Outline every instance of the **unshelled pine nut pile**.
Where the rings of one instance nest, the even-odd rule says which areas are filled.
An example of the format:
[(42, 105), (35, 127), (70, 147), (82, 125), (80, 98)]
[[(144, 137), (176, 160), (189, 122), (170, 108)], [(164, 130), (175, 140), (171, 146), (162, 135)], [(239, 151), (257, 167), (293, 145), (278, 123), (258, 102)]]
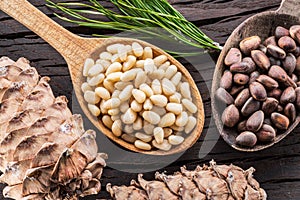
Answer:
[(83, 75), (87, 77), (87, 81), (82, 84), (82, 90), (89, 109), (92, 114), (102, 120), (103, 124), (110, 129), (115, 136), (120, 137), (127, 142), (134, 144), (138, 149), (145, 150), (158, 149), (166, 151), (170, 150), (173, 145), (180, 145), (184, 140), (186, 135), (190, 133), (195, 128), (197, 121), (195, 115), (197, 112), (197, 108), (193, 101), (189, 84), (176, 66), (171, 64), (166, 55), (161, 55), (154, 57), (152, 48), (148, 47), (142, 47), (138, 42), (133, 42), (132, 45), (114, 44), (107, 47), (105, 52), (101, 53), (96, 61), (90, 58), (86, 59), (83, 71)]

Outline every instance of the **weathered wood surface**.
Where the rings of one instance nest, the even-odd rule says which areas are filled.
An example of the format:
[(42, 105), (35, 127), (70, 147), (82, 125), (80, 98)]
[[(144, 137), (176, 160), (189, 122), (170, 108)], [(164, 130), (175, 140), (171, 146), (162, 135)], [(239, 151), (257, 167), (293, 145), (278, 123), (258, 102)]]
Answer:
[[(200, 89), (205, 106), (206, 119), (205, 124), (205, 128), (201, 137), (197, 143), (172, 164), (168, 163), (168, 158), (160, 159), (159, 163), (164, 163), (169, 166), (159, 170), (171, 173), (178, 170), (180, 166), (187, 165), (189, 169), (193, 168), (198, 164), (208, 163), (211, 159), (215, 159), (218, 163), (227, 164), (233, 163), (245, 168), (252, 166), (257, 169), (255, 176), (266, 190), (271, 200), (280, 200), (285, 199), (300, 200), (300, 128), (295, 129), (288, 137), (278, 144), (264, 151), (253, 153), (246, 153), (238, 152), (230, 147), (219, 137), (216, 129), (212, 127), (209, 90), (211, 86), (211, 81), (214, 69), (214, 65), (209, 65), (200, 69), (200, 75), (194, 77)], [(30, 31), (0, 11), (0, 56), (5, 55), (14, 59), (23, 56), (29, 59), (34, 67), (36, 67), (41, 75), (51, 77), (51, 84), (54, 91), (55, 95), (66, 95), (70, 101), (69, 105), (72, 106), (71, 102), (72, 98), (72, 86), (68, 70), (64, 60), (55, 50)], [(276, 10), (279, 6), (281, 0), (254, 0), (250, 1), (234, 0), (169, 0), (188, 20), (193, 22), (212, 38), (223, 45), (226, 39), (238, 24), (248, 17), (259, 12), (270, 10)], [(130, 180), (136, 178), (137, 174), (124, 172), (108, 167), (104, 171), (102, 183), (102, 190), (99, 195), (85, 199), (106, 199), (110, 197), (105, 190), (106, 183), (110, 182), (117, 185), (124, 184), (129, 184)], [(44, 1), (38, 0), (29, 0), (38, 8), (68, 29), (75, 33), (85, 35), (93, 33), (99, 33), (104, 34), (113, 32), (105, 30), (93, 30), (81, 27), (68, 23), (59, 20), (52, 15), (53, 11), (44, 6)], [(126, 156), (111, 154), (108, 163), (109, 166), (126, 166), (139, 170), (151, 165), (155, 166), (157, 161), (151, 157), (146, 157), (144, 161), (140, 163), (132, 160)], [(146, 173), (145, 178), (153, 178), (153, 172)], [(106, 1), (100, 1), (103, 5), (112, 6)], [(98, 137), (102, 142), (106, 140), (99, 133)], [(100, 150), (106, 152), (105, 143)], [(192, 73), (192, 75), (197, 75), (197, 73)], [(202, 154), (199, 155), (200, 148)], [(0, 194), (0, 199), (4, 198)], [(211, 151), (209, 149), (214, 146)]]

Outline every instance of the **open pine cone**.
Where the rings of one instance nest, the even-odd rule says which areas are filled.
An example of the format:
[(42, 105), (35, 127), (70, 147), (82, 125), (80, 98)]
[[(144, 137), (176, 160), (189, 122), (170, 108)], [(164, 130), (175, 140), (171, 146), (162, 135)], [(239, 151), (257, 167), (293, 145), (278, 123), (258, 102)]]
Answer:
[(189, 171), (184, 167), (181, 168), (181, 172), (177, 172), (173, 175), (169, 175), (157, 173), (155, 175), (156, 180), (148, 181), (142, 178), (142, 174), (138, 174), (138, 181), (132, 180), (131, 185), (129, 186), (111, 186), (111, 184), (107, 184), (107, 190), (115, 200), (156, 200), (160, 199), (173, 200), (221, 200), (266, 200), (267, 196), (264, 190), (260, 186), (258, 182), (254, 179), (252, 175), (255, 170), (251, 168), (245, 171), (239, 167), (232, 165), (229, 166), (225, 165), (218, 165), (213, 161), (211, 161), (209, 166), (204, 165), (203, 167), (198, 166), (194, 171)]
[(29, 200), (37, 200), (41, 199), (54, 200), (72, 199), (98, 193), (101, 188), (100, 179), (105, 162), (106, 154), (98, 153), (98, 148), (95, 139), (96, 135), (93, 130), (84, 131), (83, 121), (80, 115), (72, 115), (67, 106), (67, 101), (66, 97), (62, 96), (55, 98), (48, 83), (50, 79), (47, 77), (40, 78), (35, 68), (30, 67), (29, 63), (24, 57), (15, 62), (6, 57), (1, 57), (0, 62), (0, 169), (3, 173), (0, 178), (0, 182), (7, 184), (3, 192), (5, 197), (16, 199)]

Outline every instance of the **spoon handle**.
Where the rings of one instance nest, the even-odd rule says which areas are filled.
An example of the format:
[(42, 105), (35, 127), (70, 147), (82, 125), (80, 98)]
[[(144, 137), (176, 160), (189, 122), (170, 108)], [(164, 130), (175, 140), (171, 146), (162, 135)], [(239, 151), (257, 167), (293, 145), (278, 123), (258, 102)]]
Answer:
[(292, 15), (293, 16), (300, 17), (300, 11), (299, 13), (300, 7), (300, 5), (298, 0), (282, 0), (281, 5), (277, 11), (277, 13), (282, 14)]
[[(78, 59), (78, 55), (87, 57), (88, 53), (86, 45), (89, 45), (89, 40), (80, 37), (68, 31), (45, 15), (39, 10), (32, 5), (26, 0), (0, 0), (0, 9), (9, 15), (32, 31), (34, 32), (42, 38), (59, 52), (65, 59), (69, 63), (75, 64), (74, 60)], [(80, 54), (77, 53), (80, 52)]]

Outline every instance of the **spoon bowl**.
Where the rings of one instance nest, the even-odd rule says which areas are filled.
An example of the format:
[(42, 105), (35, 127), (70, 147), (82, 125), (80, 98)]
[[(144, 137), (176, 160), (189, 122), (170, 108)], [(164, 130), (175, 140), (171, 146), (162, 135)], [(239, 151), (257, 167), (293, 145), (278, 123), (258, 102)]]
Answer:
[(227, 143), (234, 148), (240, 151), (245, 151), (249, 152), (262, 150), (272, 146), (280, 141), (284, 138), (296, 128), (300, 121), (300, 116), (297, 116), (296, 120), (290, 125), (289, 129), (282, 133), (277, 135), (273, 142), (263, 145), (257, 145), (253, 148), (241, 147), (235, 143), (235, 139), (238, 135), (238, 132), (236, 130), (224, 127), (221, 118), (221, 112), (218, 106), (217, 101), (215, 97), (216, 90), (219, 88), (220, 80), (225, 69), (224, 61), (225, 57), (230, 49), (234, 47), (237, 48), (239, 47), (239, 42), (247, 37), (258, 35), (262, 40), (262, 41), (270, 36), (274, 33), (277, 26), (281, 26), (289, 29), (289, 27), (293, 25), (300, 24), (300, 14), (299, 10), (300, 8), (298, 0), (283, 0), (279, 9), (275, 11), (269, 11), (254, 15), (246, 20), (242, 23), (235, 29), (227, 40), (224, 46), (217, 62), (213, 78), (212, 89), (212, 110), (215, 121), (220, 134)]
[[(93, 124), (96, 127), (109, 138), (123, 147), (136, 152), (154, 155), (168, 155), (181, 152), (192, 146), (199, 138), (203, 129), (204, 123), (204, 109), (202, 99), (199, 91), (193, 79), (188, 71), (178, 61), (161, 49), (144, 41), (128, 38), (108, 38), (104, 39), (94, 38), (86, 38), (80, 37), (66, 30), (37, 9), (26, 0), (0, 0), (0, 9), (21, 23), (41, 37), (61, 54), (64, 58), (68, 65), (75, 93), (79, 103), (84, 113)], [(132, 144), (128, 143), (121, 139), (114, 136), (111, 130), (107, 129), (103, 123), (89, 112), (81, 90), (81, 85), (86, 81), (82, 74), (84, 63), (87, 58), (95, 58), (99, 57), (100, 52), (104, 51), (108, 45), (116, 43), (130, 44), (133, 42), (138, 42), (144, 47), (148, 46), (152, 48), (154, 56), (165, 54), (167, 56), (168, 60), (178, 68), (189, 83), (190, 85), (193, 99), (196, 104), (198, 110), (197, 115), (197, 124), (193, 131), (187, 136), (182, 144), (172, 148), (170, 151), (161, 151), (157, 150), (149, 151), (145, 151), (138, 149)]]

